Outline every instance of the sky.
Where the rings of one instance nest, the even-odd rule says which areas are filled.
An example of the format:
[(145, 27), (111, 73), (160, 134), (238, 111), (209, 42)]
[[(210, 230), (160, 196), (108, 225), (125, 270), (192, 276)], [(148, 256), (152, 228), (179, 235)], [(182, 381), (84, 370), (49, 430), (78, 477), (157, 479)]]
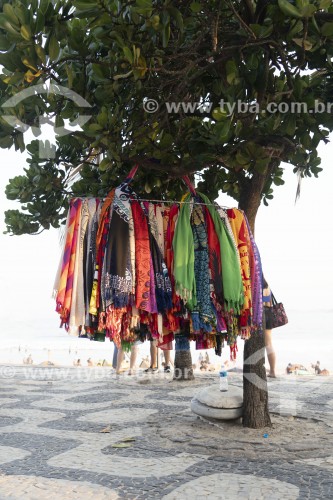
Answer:
[[(285, 166), (285, 185), (276, 188), (274, 198), (268, 207), (261, 206), (256, 221), (256, 240), (260, 251), (266, 278), (278, 300), (283, 302), (287, 311), (295, 311), (307, 313), (311, 311), (333, 312), (332, 295), (331, 289), (333, 282), (332, 257), (333, 236), (332, 225), (333, 201), (333, 170), (331, 164), (333, 153), (333, 143), (321, 148), (323, 172), (319, 173), (319, 178), (307, 178), (303, 180), (300, 198), (295, 205), (297, 178), (290, 165)], [(59, 322), (52, 296), (53, 283), (60, 256), (59, 231), (53, 229), (36, 236), (11, 236), (2, 234), (5, 228), (3, 214), (0, 221), (1, 232), (0, 237), (0, 278), (1, 282), (0, 341), (2, 346), (17, 336), (36, 340), (46, 337), (58, 340), (66, 338), (67, 333), (59, 328)], [(25, 154), (13, 151), (1, 150), (2, 167), (0, 171), (0, 192), (1, 214), (7, 208), (19, 208), (18, 203), (7, 201), (4, 191), (9, 178), (22, 174), (25, 163)], [(222, 194), (220, 198), (221, 205), (235, 206), (235, 201)]]

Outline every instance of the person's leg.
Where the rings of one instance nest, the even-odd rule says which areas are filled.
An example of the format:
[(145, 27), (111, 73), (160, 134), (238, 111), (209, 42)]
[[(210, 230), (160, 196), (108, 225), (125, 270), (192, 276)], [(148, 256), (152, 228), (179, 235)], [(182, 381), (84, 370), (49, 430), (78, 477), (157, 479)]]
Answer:
[(165, 366), (170, 366), (170, 359), (171, 351), (169, 350), (164, 350), (164, 354)]
[(164, 370), (166, 372), (170, 372), (171, 370), (170, 364), (171, 352), (170, 350), (164, 350), (164, 361), (165, 359)]
[(265, 345), (270, 368), (269, 376), (272, 377), (276, 377), (275, 370), (276, 361), (276, 357), (272, 343), (272, 330), (265, 329), (265, 335), (264, 333), (265, 341)]
[(157, 368), (157, 341), (155, 338), (154, 340), (150, 342), (150, 350), (151, 362), (150, 367), (153, 368)]
[(116, 345), (114, 343), (114, 350), (113, 355), (112, 366), (115, 370), (117, 367), (117, 363), (118, 349)]
[(118, 351), (117, 358), (117, 362), (116, 373), (118, 374), (120, 373), (121, 365), (124, 359), (124, 353), (121, 347)]
[(137, 354), (138, 354), (139, 346), (134, 344), (133, 344), (131, 348), (130, 363), (129, 375), (130, 375), (134, 372), (136, 364)]

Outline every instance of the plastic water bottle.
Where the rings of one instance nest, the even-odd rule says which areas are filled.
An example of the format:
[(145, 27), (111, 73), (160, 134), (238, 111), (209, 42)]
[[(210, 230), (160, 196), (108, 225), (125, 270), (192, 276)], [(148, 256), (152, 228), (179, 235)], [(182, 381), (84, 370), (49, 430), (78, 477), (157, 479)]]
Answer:
[(227, 375), (228, 375), (224, 364), (222, 364), (221, 369), (219, 373), (220, 377), (220, 391), (224, 392), (228, 391), (228, 379)]

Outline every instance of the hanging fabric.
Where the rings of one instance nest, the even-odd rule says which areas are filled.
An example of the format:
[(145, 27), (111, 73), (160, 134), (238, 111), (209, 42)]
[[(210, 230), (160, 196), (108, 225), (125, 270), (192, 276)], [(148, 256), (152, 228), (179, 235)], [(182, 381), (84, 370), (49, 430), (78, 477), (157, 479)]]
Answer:
[(201, 193), (196, 191), (186, 175), (183, 179), (189, 190), (180, 202), (171, 204), (158, 200), (143, 200), (131, 189), (130, 184), (138, 167), (135, 166), (124, 181), (103, 200), (96, 198), (85, 199), (75, 198), (70, 201), (63, 252), (55, 284), (56, 296), (56, 310), (60, 315), (61, 323), (71, 334), (88, 336), (92, 339), (102, 334), (114, 341), (117, 346), (128, 345), (138, 339), (158, 339), (159, 346), (169, 349), (175, 335), (185, 335), (196, 343), (198, 349), (213, 347), (220, 354), (225, 341), (230, 347), (232, 356), (236, 355), (238, 337), (248, 338), (253, 330), (261, 328), (262, 312), (262, 275), (260, 255), (244, 213), (237, 209), (224, 210)]

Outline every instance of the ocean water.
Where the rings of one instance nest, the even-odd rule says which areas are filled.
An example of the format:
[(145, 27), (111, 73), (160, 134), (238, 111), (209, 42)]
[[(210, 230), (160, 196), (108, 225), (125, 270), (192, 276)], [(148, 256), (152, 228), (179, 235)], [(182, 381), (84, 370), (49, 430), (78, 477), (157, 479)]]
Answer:
[[(86, 359), (91, 358), (95, 363), (104, 359), (111, 363), (114, 348), (112, 342), (94, 342), (69, 336), (65, 330), (59, 328), (57, 316), (55, 312), (53, 317), (48, 315), (35, 321), (30, 319), (28, 322), (18, 319), (14, 321), (9, 318), (3, 322), (3, 327), (1, 332), (0, 363), (22, 363), (24, 358), (31, 354), (35, 365), (49, 360), (57, 365), (72, 366), (74, 360), (80, 358), (83, 366), (87, 366)], [(273, 344), (276, 352), (278, 373), (284, 373), (288, 362), (302, 364), (307, 367), (319, 360), (322, 368), (326, 368), (333, 374), (333, 338), (332, 333), (333, 311), (321, 310), (310, 311), (290, 310), (288, 313), (289, 323), (283, 327), (273, 330)], [(222, 358), (216, 356), (213, 349), (208, 351), (210, 362), (218, 366), (223, 362), (229, 361), (229, 349), (227, 346), (223, 349)], [(229, 363), (230, 367), (242, 367), (243, 361), (243, 341), (239, 339), (236, 363)], [(149, 354), (149, 342), (145, 342), (139, 349), (138, 361)], [(193, 363), (197, 362), (200, 352), (205, 353), (204, 351), (197, 351), (193, 342), (191, 347)]]

